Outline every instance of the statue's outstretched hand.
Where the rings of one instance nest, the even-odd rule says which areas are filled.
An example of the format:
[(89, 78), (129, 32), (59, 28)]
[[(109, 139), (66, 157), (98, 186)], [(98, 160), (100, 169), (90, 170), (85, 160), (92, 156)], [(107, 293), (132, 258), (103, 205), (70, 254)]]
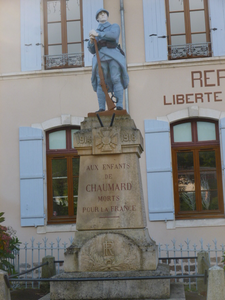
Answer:
[(93, 28), (89, 33), (90, 42), (93, 43), (93, 42), (95, 38), (96, 36), (97, 38), (98, 34)]

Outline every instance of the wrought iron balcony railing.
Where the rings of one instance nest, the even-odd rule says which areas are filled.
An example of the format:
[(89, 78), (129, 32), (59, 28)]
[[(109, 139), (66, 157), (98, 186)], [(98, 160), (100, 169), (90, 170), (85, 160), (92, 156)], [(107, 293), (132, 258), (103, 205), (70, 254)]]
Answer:
[(169, 52), (169, 57), (171, 60), (176, 59), (187, 58), (206, 57), (211, 56), (211, 43), (197, 43), (199, 44), (195, 44), (175, 45), (170, 45), (168, 46)]
[(83, 53), (63, 53), (65, 54), (53, 55), (46, 55), (44, 56), (46, 69), (58, 68), (69, 67), (82, 67), (83, 65)]

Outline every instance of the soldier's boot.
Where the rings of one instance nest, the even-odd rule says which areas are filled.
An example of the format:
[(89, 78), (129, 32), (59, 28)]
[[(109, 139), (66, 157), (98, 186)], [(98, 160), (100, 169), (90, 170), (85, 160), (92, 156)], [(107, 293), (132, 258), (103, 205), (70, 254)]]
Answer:
[(123, 108), (123, 89), (121, 90), (117, 90), (119, 91), (115, 90), (114, 93), (115, 97), (117, 98), (117, 102), (116, 104), (117, 110), (122, 110)]

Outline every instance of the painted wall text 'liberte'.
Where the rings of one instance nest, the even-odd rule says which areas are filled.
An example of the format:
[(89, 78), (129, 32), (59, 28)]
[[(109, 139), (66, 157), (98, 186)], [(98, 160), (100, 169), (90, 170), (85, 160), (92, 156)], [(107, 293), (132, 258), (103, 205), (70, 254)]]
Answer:
[(167, 105), (194, 104), (212, 102), (220, 102), (224, 100), (223, 92), (221, 90), (213, 91), (208, 91), (208, 87), (218, 87), (225, 84), (225, 69), (217, 69), (219, 70), (191, 71), (191, 88), (204, 88), (203, 92), (192, 93), (182, 94), (183, 93), (174, 94), (169, 97), (165, 95), (163, 97), (163, 105)]

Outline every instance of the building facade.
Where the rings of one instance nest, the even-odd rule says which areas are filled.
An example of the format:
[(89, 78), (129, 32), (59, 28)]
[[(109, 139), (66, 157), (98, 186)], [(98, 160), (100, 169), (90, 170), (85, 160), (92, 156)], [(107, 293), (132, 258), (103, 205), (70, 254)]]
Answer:
[(98, 110), (97, 97), (91, 86), (91, 66), (92, 56), (87, 49), (87, 42), (89, 30), (98, 26), (95, 16), (96, 11), (103, 7), (109, 11), (109, 22), (120, 24), (122, 36), (119, 41), (126, 49), (127, 68), (130, 79), (129, 87), (124, 96), (124, 106), (141, 131), (144, 138), (145, 149), (140, 160), (148, 230), (152, 238), (158, 243), (166, 243), (175, 238), (182, 241), (187, 238), (197, 241), (201, 238), (208, 241), (216, 237), (223, 244), (225, 223), (224, 212), (225, 190), (224, 172), (225, 142), (225, 0), (29, 0), (0, 1), (0, 36), (1, 40), (0, 61), (1, 166), (0, 171), (1, 211), (5, 212), (6, 224), (15, 228), (21, 241), (25, 241), (31, 237), (55, 237), (62, 234), (66, 237), (76, 230), (76, 213), (79, 173), (79, 158), (73, 146), (73, 133), (78, 130), (83, 119), (88, 113)]

